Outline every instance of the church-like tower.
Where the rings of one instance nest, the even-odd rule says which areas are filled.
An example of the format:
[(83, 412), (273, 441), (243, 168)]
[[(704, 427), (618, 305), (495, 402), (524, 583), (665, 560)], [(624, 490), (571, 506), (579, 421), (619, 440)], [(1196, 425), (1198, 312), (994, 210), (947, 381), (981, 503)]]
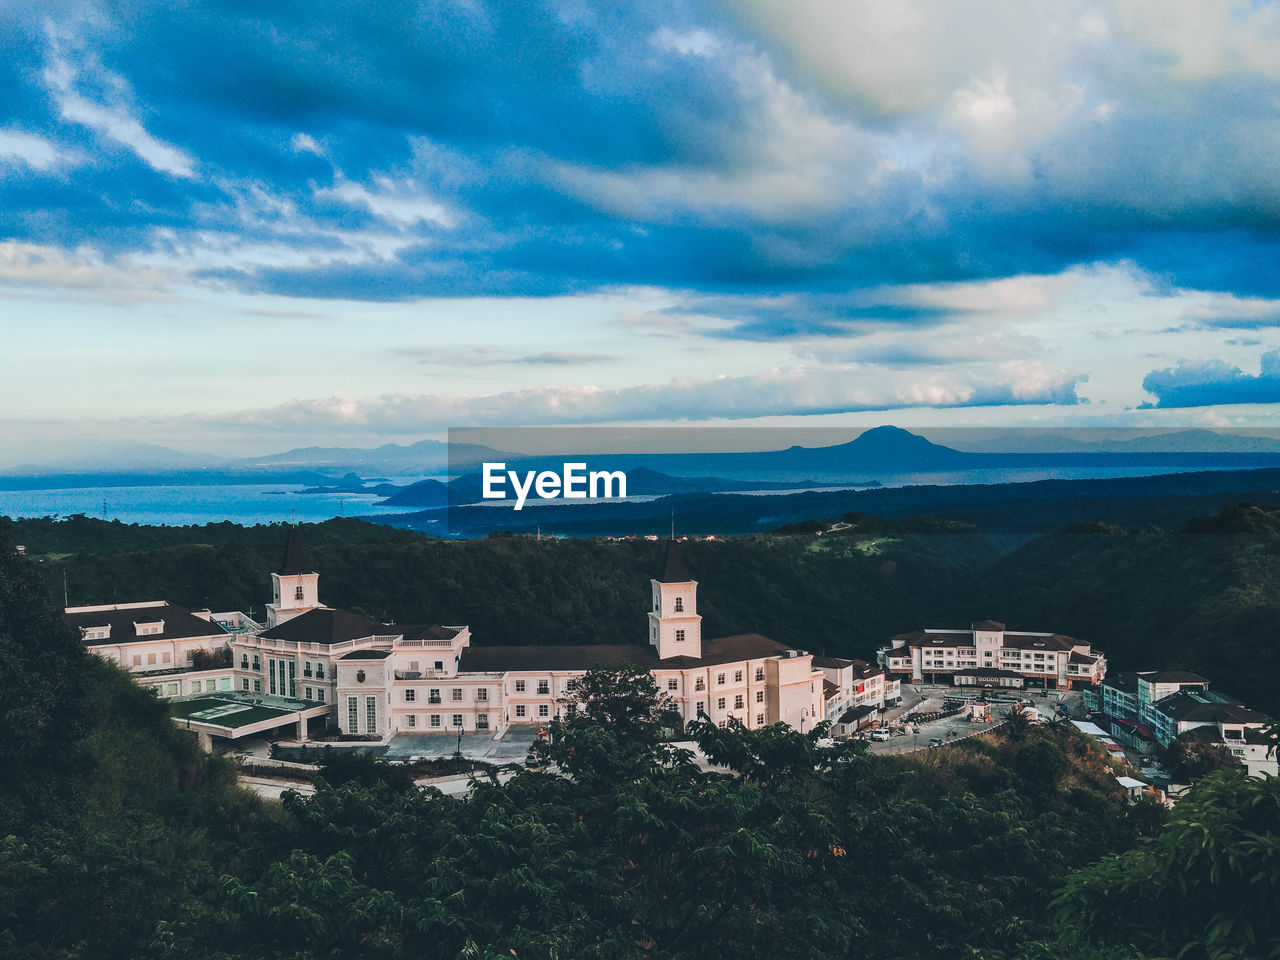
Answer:
[(285, 557), (279, 572), (272, 574), (273, 592), (273, 602), (267, 605), (268, 627), (274, 627), (299, 615), (321, 606), (318, 597), (318, 574), (309, 569), (297, 529), (290, 528)]
[(651, 580), (652, 594), (652, 608), (649, 614), (650, 641), (661, 659), (684, 656), (698, 658), (702, 656), (701, 619), (697, 612), (697, 583), (690, 576), (684, 563), (678, 543), (673, 539), (667, 542), (662, 575)]

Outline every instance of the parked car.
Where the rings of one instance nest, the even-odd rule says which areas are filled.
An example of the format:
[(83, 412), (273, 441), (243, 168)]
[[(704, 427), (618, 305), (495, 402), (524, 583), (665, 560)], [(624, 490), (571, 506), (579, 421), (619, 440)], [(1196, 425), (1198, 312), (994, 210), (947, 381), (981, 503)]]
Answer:
[(875, 729), (870, 732), (870, 740), (881, 742), (890, 740), (890, 734), (888, 730), (884, 729)]
[(935, 737), (930, 739), (929, 744), (928, 743), (929, 748), (939, 748), (943, 746), (943, 739), (940, 737)]

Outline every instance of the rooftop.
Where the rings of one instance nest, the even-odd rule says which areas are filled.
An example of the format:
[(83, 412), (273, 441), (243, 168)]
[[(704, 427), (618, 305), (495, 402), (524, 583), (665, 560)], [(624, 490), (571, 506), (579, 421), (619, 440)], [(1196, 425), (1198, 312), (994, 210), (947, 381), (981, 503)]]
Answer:
[(791, 650), (786, 646), (756, 633), (703, 640), (703, 656), (660, 659), (651, 645), (606, 644), (523, 646), (484, 646), (463, 648), (458, 670), (465, 672), (584, 670), (597, 665), (610, 666), (629, 663), (650, 669), (681, 669), (781, 656)]
[[(206, 637), (227, 637), (227, 631), (217, 622), (197, 616), (191, 612), (163, 601), (106, 605), (67, 608), (63, 615), (64, 622), (82, 631), (95, 628), (110, 627), (110, 637), (85, 641), (87, 646), (110, 645), (135, 641), (166, 640)], [(162, 622), (161, 632), (138, 636), (135, 624), (156, 624)]]
[(306, 560), (299, 533), (295, 527), (290, 527), (285, 556), (278, 575), (286, 576), (313, 573)]
[(380, 624), (364, 616), (347, 611), (329, 608), (317, 608), (292, 618), (260, 634), (264, 638), (290, 642), (315, 643), (326, 645), (378, 635), (401, 634), (401, 629)]

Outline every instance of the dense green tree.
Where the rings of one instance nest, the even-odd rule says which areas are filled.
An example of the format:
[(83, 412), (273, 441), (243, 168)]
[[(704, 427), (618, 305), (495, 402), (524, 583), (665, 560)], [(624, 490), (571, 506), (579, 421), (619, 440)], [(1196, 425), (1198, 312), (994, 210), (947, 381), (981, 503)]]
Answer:
[(1097, 945), (1129, 944), (1152, 955), (1229, 960), (1280, 956), (1280, 827), (1280, 779), (1249, 779), (1241, 771), (1221, 770), (1201, 780), (1177, 806), (1173, 817), (1159, 835), (1130, 851), (1107, 858), (1072, 875), (1054, 904), (1060, 927)]
[(1245, 769), (1241, 761), (1234, 757), (1222, 742), (1216, 738), (1216, 728), (1206, 729), (1193, 729), (1180, 734), (1170, 745), (1164, 755), (1165, 765), (1174, 782), (1186, 784), (1195, 782), (1217, 769)]

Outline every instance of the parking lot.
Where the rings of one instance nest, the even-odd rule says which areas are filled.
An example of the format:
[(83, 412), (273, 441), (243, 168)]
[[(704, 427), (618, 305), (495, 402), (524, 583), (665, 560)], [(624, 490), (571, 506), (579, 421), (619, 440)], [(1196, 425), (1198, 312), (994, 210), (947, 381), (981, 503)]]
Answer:
[[(957, 692), (955, 687), (931, 687), (922, 685), (903, 687), (904, 707), (885, 715), (893, 734), (889, 741), (869, 742), (871, 752), (879, 754), (900, 754), (928, 748), (930, 740), (940, 737), (944, 746), (958, 743), (966, 737), (992, 729), (1002, 722), (1011, 703), (990, 704), (990, 722), (978, 723), (969, 721), (967, 711), (932, 722), (912, 724), (915, 733), (903, 733), (901, 723), (908, 710), (918, 714), (943, 710), (945, 695)], [(1063, 702), (1073, 718), (1083, 717), (1082, 694), (1078, 691), (1049, 691), (1047, 698), (1042, 691), (1018, 691), (1016, 695), (1031, 699), (1035, 707), (1045, 719)]]

